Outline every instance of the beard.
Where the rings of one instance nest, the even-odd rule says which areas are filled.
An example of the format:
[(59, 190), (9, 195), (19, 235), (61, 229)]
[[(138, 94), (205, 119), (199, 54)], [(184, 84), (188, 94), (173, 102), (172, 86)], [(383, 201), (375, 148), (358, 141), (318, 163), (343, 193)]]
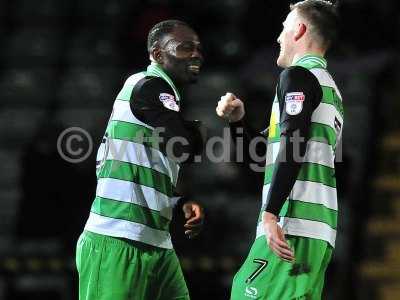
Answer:
[[(200, 69), (203, 60), (196, 58), (179, 58), (175, 56), (167, 54), (167, 60), (168, 62), (165, 67), (168, 73), (171, 77), (177, 84), (182, 85), (189, 84), (197, 82)], [(198, 70), (194, 70), (193, 66), (198, 66)]]

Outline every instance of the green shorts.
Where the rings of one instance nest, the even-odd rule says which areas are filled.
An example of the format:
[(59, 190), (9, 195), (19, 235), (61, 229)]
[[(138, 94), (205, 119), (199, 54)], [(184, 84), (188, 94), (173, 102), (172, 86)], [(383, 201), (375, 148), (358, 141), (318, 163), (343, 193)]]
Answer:
[(79, 300), (190, 300), (188, 291), (178, 259), (173, 249), (163, 249), (141, 243), (97, 234), (85, 230), (80, 237), (77, 244), (76, 261), (79, 277)]
[(287, 240), (295, 255), (295, 263), (289, 263), (282, 260), (271, 251), (267, 245), (266, 237), (259, 237), (254, 243), (246, 260), (235, 276), (233, 280), (231, 295), (231, 300), (248, 300), (252, 299), (275, 300), (320, 300), (324, 283), (325, 272), (331, 258), (333, 249), (327, 242), (320, 240), (301, 237), (288, 236)]

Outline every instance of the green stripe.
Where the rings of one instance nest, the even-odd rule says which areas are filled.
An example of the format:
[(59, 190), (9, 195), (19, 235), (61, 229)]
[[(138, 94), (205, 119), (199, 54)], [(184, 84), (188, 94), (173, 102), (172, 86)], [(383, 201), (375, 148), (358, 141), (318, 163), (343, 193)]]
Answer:
[[(336, 188), (335, 170), (332, 168), (318, 164), (314, 163), (303, 163), (300, 170), (297, 179), (298, 180), (316, 182), (321, 183), (328, 186)], [(271, 183), (274, 169), (274, 164), (266, 166), (265, 170), (264, 185)]]
[(265, 168), (264, 181), (264, 185), (271, 183), (275, 164), (274, 163), (267, 165)]
[(344, 111), (342, 102), (338, 95), (336, 93), (334, 88), (325, 86), (321, 86), (323, 93), (323, 97), (322, 102), (328, 104), (333, 105), (342, 117), (342, 119), (344, 115)]
[[(337, 211), (330, 209), (326, 207), (321, 204), (309, 203), (301, 201), (290, 199), (290, 201), (286, 200), (278, 216), (286, 216), (286, 217), (302, 219), (321, 222), (327, 224), (334, 229), (338, 228), (337, 227)], [(265, 209), (264, 205), (261, 210), (258, 218), (258, 222), (262, 222), (262, 214)]]
[(298, 180), (316, 182), (321, 183), (328, 186), (336, 188), (336, 183), (335, 172), (334, 168), (332, 168), (322, 165), (314, 163), (303, 163), (298, 176), (297, 179)]
[(302, 57), (296, 62), (295, 61), (295, 65), (308, 64), (309, 62), (314, 60), (314, 64), (316, 64), (316, 63), (324, 67), (325, 69), (327, 66), (327, 62), (324, 57), (313, 55), (306, 55)]
[[(318, 123), (316, 122), (312, 122), (310, 130), (310, 140), (325, 143), (334, 146), (336, 145), (336, 138), (337, 138), (335, 130), (331, 127), (325, 124)], [(268, 137), (268, 146), (270, 146), (274, 143), (279, 143), (280, 141), (280, 136), (275, 136), (277, 137)]]
[(154, 148), (159, 149), (158, 137), (155, 135), (153, 138), (153, 130), (138, 124), (121, 121), (114, 120), (109, 122), (107, 129), (108, 137), (110, 138), (129, 141), (145, 145), (145, 146)]
[(166, 217), (161, 216), (159, 212), (150, 209), (133, 203), (128, 203), (100, 197), (96, 196), (91, 208), (91, 212), (93, 212), (102, 216), (134, 222), (142, 224), (150, 227), (154, 229), (168, 231), (169, 229), (169, 221)]
[(280, 141), (280, 135), (277, 136), (272, 138), (269, 137), (268, 140), (268, 146), (270, 146), (270, 144), (277, 143), (281, 142)]
[(299, 62), (294, 65), (297, 65), (303, 67), (307, 69), (312, 69), (316, 67), (316, 66), (323, 67), (324, 67), (320, 62), (313, 60), (305, 60), (300, 62)]
[[(314, 122), (311, 124), (310, 135), (310, 140), (325, 143), (334, 146), (336, 145), (336, 134), (335, 130), (331, 127), (327, 125), (319, 123)], [(270, 146), (274, 143), (279, 143), (280, 141), (280, 136), (276, 136), (278, 137), (268, 138), (268, 146)]]
[(116, 100), (129, 101), (131, 97), (132, 91), (134, 87), (133, 85), (124, 85), (119, 93), (116, 98)]
[(326, 207), (321, 204), (309, 203), (301, 201), (291, 199), (287, 202), (289, 203), (287, 209), (285, 216), (288, 217), (308, 220), (321, 222), (327, 224), (334, 229), (338, 228), (337, 227), (337, 211), (330, 209)]
[(115, 160), (106, 160), (104, 164), (99, 171), (98, 178), (111, 178), (123, 180), (132, 182), (152, 188), (168, 196), (168, 197), (172, 197), (174, 188), (169, 177), (168, 176), (153, 169), (129, 163)]
[(335, 130), (331, 127), (327, 125), (319, 123), (314, 122), (311, 124), (310, 135), (310, 140), (328, 144), (334, 147), (335, 147), (336, 143), (336, 134)]

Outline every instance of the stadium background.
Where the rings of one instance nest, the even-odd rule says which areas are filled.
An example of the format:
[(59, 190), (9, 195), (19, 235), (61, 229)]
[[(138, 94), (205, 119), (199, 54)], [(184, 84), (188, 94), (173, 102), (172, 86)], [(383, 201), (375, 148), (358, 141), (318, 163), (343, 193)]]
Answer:
[[(149, 0), (59, 0), (0, 0), (0, 286), (0, 299), (77, 299), (77, 286), (74, 258), (75, 242), (86, 220), (95, 189), (95, 152), (100, 142), (116, 95), (126, 78), (147, 66), (146, 35), (151, 26), (162, 19), (177, 18), (189, 22), (198, 32), (204, 44), (206, 60), (199, 83), (184, 92), (185, 115), (207, 123), (209, 136), (221, 136), (225, 124), (216, 118), (214, 111), (218, 98), (229, 89), (247, 101), (247, 110), (253, 125), (261, 129), (266, 125), (277, 76), (280, 72), (274, 63), (278, 54), (277, 38), (290, 1), (224, 0), (185, 1)], [(400, 159), (400, 133), (399, 55), (399, 1), (343, 0), (341, 8), (342, 17), (340, 41), (328, 55), (328, 66), (344, 96), (346, 121), (343, 148), (343, 162), (338, 164), (340, 203), (340, 225), (335, 256), (328, 272), (325, 299), (400, 299)], [(179, 217), (173, 226), (174, 242), (182, 263), (193, 299), (227, 299), (232, 276), (244, 258), (255, 233), (256, 218), (259, 209), (262, 175), (249, 171), (245, 166), (231, 162), (212, 163), (205, 161), (188, 169), (184, 175), (186, 182), (183, 188), (206, 206), (207, 220), (203, 233), (197, 240), (189, 241), (184, 238)], [(76, 125), (90, 133), (94, 143), (94, 151), (84, 162), (74, 164), (63, 160), (56, 149), (57, 138), (63, 130)]]

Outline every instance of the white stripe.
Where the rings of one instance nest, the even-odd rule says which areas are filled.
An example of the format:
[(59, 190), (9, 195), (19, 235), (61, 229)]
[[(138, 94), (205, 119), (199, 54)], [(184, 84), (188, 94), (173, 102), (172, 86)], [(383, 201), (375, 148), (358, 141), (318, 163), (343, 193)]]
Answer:
[(131, 75), (127, 80), (126, 80), (124, 85), (131, 85), (133, 86), (137, 84), (137, 82), (146, 76), (146, 74), (145, 72), (142, 72)]
[(144, 123), (139, 120), (132, 114), (129, 101), (117, 100), (115, 100), (113, 109), (112, 120), (117, 121), (122, 121), (140, 125), (150, 129), (154, 129), (154, 128)]
[(293, 188), (291, 193), (290, 198), (304, 202), (316, 204), (320, 204), (330, 209), (334, 210), (338, 210), (337, 199), (337, 193), (335, 188), (330, 187), (323, 184), (314, 182), (302, 181), (297, 180)]
[[(285, 234), (305, 237), (319, 239), (326, 241), (333, 247), (335, 246), (336, 230), (333, 229), (328, 225), (324, 223), (315, 221), (285, 217), (281, 217), (279, 224), (283, 229)], [(258, 222), (257, 228), (256, 239), (266, 234), (262, 222)]]
[(265, 231), (263, 225), (263, 221), (262, 221), (257, 224), (256, 235), (256, 239), (264, 235), (265, 235)]
[(341, 100), (342, 98), (341, 94), (336, 84), (331, 76), (327, 70), (323, 69), (310, 69), (310, 72), (314, 74), (318, 80), (320, 85), (321, 85), (334, 88), (335, 91)]
[(172, 249), (173, 247), (169, 232), (153, 229), (145, 225), (133, 222), (101, 216), (93, 213), (90, 213), (88, 220), (85, 227), (85, 230), (96, 233), (114, 237), (126, 238), (132, 240), (138, 241), (158, 247), (163, 248)]
[[(270, 164), (274, 163), (278, 155), (280, 146), (280, 142), (276, 142), (274, 143), (270, 143), (267, 147), (266, 161), (266, 165), (270, 165)], [(278, 124), (277, 126), (279, 126)]]
[(326, 241), (330, 243), (334, 248), (335, 244), (336, 234), (336, 230), (331, 228), (330, 226), (326, 224), (321, 222), (301, 219), (294, 218), (282, 217), (280, 223), (285, 233), (285, 234), (303, 236), (311, 238), (321, 239)]
[[(307, 144), (306, 154), (304, 160), (306, 162), (316, 163), (333, 168), (334, 166), (334, 155), (333, 151), (332, 146), (328, 144), (315, 141), (309, 141)], [(266, 164), (267, 166), (275, 162), (279, 153), (280, 143), (272, 143), (267, 146)], [(300, 161), (301, 157), (294, 158)]]
[[(336, 189), (322, 184), (320, 183), (304, 181), (297, 180), (295, 183), (290, 195), (290, 199), (298, 200), (304, 202), (316, 204), (320, 204), (330, 209), (334, 210), (338, 210), (337, 198), (337, 194)], [(264, 205), (266, 202), (268, 194), (270, 188), (270, 184), (266, 184), (268, 185), (264, 185), (262, 193), (262, 204)]]
[(176, 206), (178, 202), (182, 197), (181, 196), (177, 196), (175, 197), (171, 197), (170, 200), (171, 206), (174, 207)]
[(107, 155), (107, 159), (110, 160), (112, 159), (134, 164), (145, 167), (153, 169), (166, 175), (170, 177), (174, 186), (177, 181), (179, 170), (179, 165), (171, 161), (167, 158), (159, 151), (150, 147), (146, 147), (141, 144), (127, 141), (123, 140), (113, 139), (109, 139), (109, 150)]
[(324, 103), (320, 103), (316, 109), (314, 111), (312, 115), (312, 122), (316, 122), (319, 123), (324, 124), (333, 128), (335, 128), (334, 122), (335, 118), (336, 117), (342, 125), (343, 123), (343, 119), (334, 106)]
[(263, 186), (262, 195), (262, 206), (263, 208), (265, 203), (266, 204), (267, 197), (270, 189), (270, 184), (267, 184)]
[(331, 145), (328, 144), (315, 141), (308, 141), (307, 146), (305, 158), (304, 157), (304, 162), (316, 163), (322, 165), (329, 167), (334, 168), (334, 153)]
[[(280, 112), (279, 111), (279, 102), (277, 98), (276, 98), (273, 103), (272, 107), (272, 111)], [(278, 121), (279, 123), (279, 119), (278, 117)]]
[(102, 197), (116, 200), (128, 203), (133, 203), (161, 213), (159, 214), (170, 220), (172, 219), (172, 213), (174, 205), (174, 200), (152, 188), (132, 182), (109, 178), (99, 178), (97, 186), (96, 195)]

